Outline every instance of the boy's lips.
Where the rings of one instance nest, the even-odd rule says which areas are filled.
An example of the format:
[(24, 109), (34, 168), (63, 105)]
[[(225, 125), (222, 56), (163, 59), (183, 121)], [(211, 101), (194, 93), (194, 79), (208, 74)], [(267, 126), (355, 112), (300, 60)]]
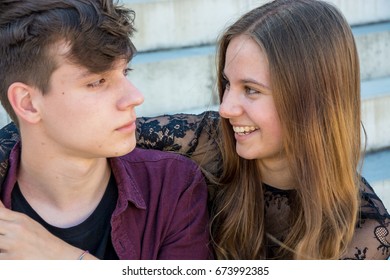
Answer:
[(135, 121), (131, 121), (127, 123), (120, 127), (115, 130), (119, 131), (131, 131), (135, 130)]

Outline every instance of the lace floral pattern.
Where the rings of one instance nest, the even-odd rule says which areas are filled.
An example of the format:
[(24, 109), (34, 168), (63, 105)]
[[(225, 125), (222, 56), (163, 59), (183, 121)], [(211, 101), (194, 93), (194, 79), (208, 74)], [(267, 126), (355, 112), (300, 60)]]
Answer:
[[(219, 117), (217, 112), (205, 112), (198, 115), (179, 114), (175, 115), (168, 115), (152, 118), (138, 118), (137, 123), (137, 145), (142, 148), (153, 149), (178, 152), (191, 158), (211, 173), (217, 176), (220, 172), (220, 161), (218, 142), (219, 137), (218, 122)], [(356, 228), (354, 239), (343, 259), (387, 259), (390, 254), (390, 216), (383, 204), (372, 188), (364, 178), (362, 178), (361, 191), (361, 213)], [(282, 240), (289, 228), (290, 203), (294, 198), (294, 191), (285, 191), (276, 189), (265, 185), (264, 199), (265, 203), (265, 222), (269, 233)], [(7, 171), (9, 152), (19, 139), (17, 129), (13, 124), (9, 124), (0, 130), (0, 183), (3, 183)], [(210, 152), (215, 153), (214, 162), (205, 162), (204, 155)], [(275, 246), (271, 245), (269, 250), (275, 251)]]

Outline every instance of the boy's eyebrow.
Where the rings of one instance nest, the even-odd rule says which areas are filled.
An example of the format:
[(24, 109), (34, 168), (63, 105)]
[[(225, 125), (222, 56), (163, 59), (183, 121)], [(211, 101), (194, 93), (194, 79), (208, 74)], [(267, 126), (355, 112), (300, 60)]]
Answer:
[[(81, 80), (93, 75), (102, 75), (107, 74), (110, 70), (109, 68), (107, 71), (97, 72), (91, 72), (90, 70), (83, 68), (85, 69), (80, 69), (80, 71), (76, 74), (76, 78), (74, 79)], [(129, 61), (126, 61), (124, 64), (124, 68), (127, 68), (129, 63)]]
[(86, 69), (84, 70), (82, 70), (76, 74), (76, 78), (77, 80), (81, 80), (90, 76), (94, 74), (96, 74)]

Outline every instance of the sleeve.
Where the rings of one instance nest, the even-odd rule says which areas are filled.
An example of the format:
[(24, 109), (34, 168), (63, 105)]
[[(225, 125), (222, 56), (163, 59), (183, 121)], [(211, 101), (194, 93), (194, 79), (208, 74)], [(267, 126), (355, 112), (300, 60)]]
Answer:
[(356, 228), (354, 237), (345, 256), (345, 259), (356, 259), (361, 260), (366, 259), (370, 260), (377, 259), (388, 259), (390, 255), (390, 216), (382, 202), (373, 189), (366, 180), (362, 177), (361, 192), (361, 203), (360, 216)]
[(0, 186), (2, 185), (8, 170), (8, 160), (10, 153), (12, 149), (20, 140), (19, 132), (15, 124), (13, 123), (9, 123), (9, 124), (0, 129)]
[[(171, 209), (167, 222), (169, 227), (166, 236), (163, 241), (159, 251), (158, 259), (185, 260), (195, 259), (196, 260), (213, 258), (210, 242), (209, 223), (209, 217), (207, 209), (207, 186), (199, 168), (195, 166), (193, 169), (195, 171), (186, 173), (186, 178), (179, 179), (177, 182), (178, 185), (184, 185), (183, 190), (176, 198), (175, 207)], [(181, 171), (178, 167), (174, 172)]]

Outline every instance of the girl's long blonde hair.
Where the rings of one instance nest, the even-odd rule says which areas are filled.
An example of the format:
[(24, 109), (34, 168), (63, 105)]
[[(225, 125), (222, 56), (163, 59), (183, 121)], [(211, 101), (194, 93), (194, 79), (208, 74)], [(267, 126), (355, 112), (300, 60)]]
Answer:
[[(353, 236), (359, 205), (359, 176), (357, 170), (361, 152), (360, 123), (360, 79), (358, 55), (353, 35), (347, 21), (335, 7), (322, 1), (306, 0), (282, 0), (269, 3), (249, 12), (228, 28), (219, 41), (218, 58), (218, 86), (220, 101), (224, 93), (223, 72), (225, 61), (226, 50), (232, 38), (242, 34), (248, 35), (257, 42), (268, 58), (273, 96), (281, 122), (284, 138), (284, 147), (289, 163), (290, 169), (297, 183), (296, 198), (292, 205), (291, 228), (280, 249), (280, 258), (310, 259), (337, 259), (342, 256)], [(267, 231), (264, 225), (264, 207), (262, 184), (256, 161), (242, 159), (236, 154), (234, 134), (228, 120), (221, 118), (223, 163), (223, 172), (217, 192), (213, 210), (212, 233), (218, 259), (258, 259), (267, 257), (264, 249)]]

